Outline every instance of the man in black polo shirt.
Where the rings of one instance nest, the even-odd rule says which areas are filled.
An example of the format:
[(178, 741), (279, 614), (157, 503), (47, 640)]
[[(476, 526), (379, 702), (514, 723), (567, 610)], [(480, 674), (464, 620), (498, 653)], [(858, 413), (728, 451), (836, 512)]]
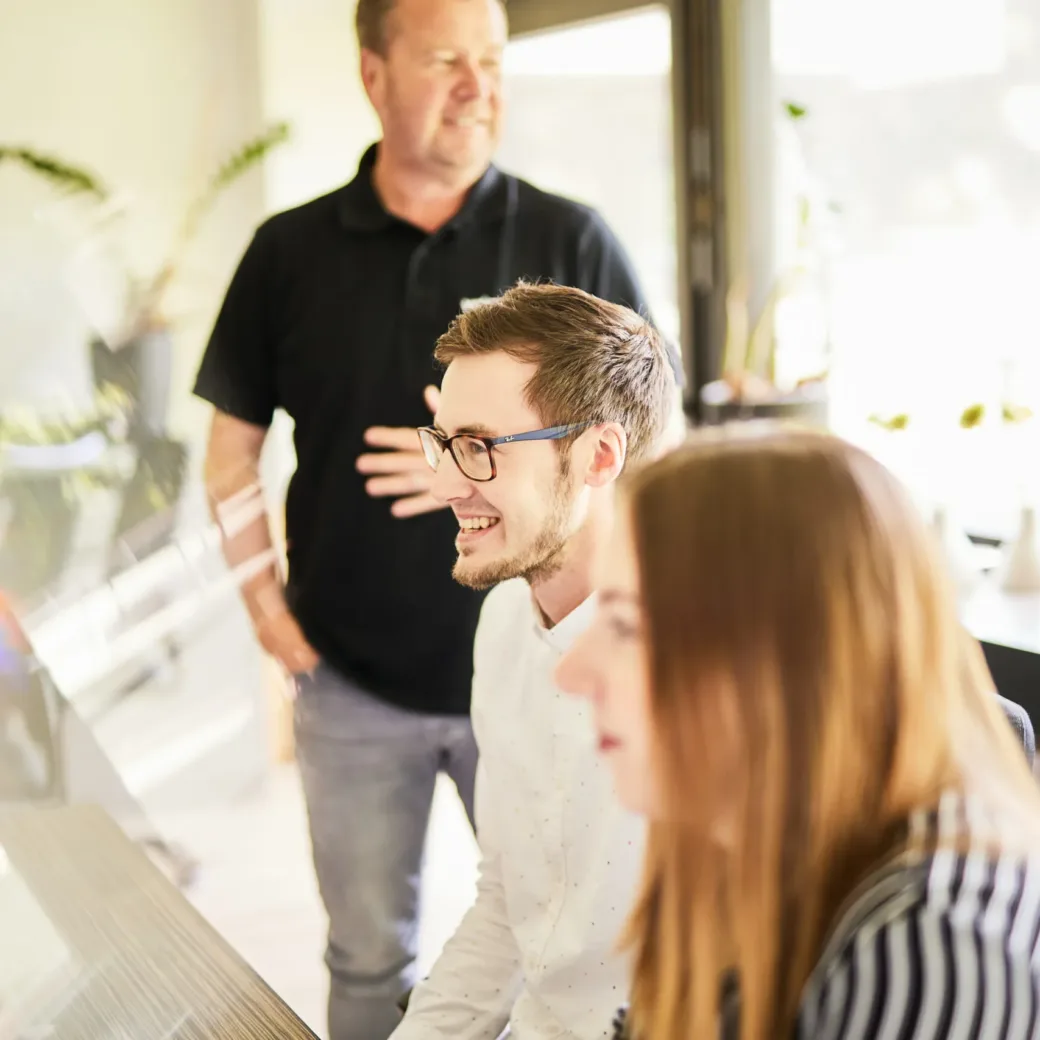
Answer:
[[(427, 424), (435, 399), (433, 345), (461, 309), (525, 280), (550, 279), (646, 311), (624, 251), (596, 212), (545, 193), (490, 166), (500, 121), (500, 61), (506, 38), (505, 14), (497, 0), (359, 0), (357, 19), (363, 83), (383, 126), (383, 140), (364, 155), (355, 180), (331, 194), (270, 219), (258, 229), (230, 285), (198, 375), (196, 393), (216, 405), (207, 458), (207, 482), (216, 502), (239, 501), (256, 484), (260, 452), (275, 409), (282, 408), (295, 420), (296, 469), (287, 498), (288, 583), (273, 566), (242, 586), (259, 642), (297, 678), (296, 737), (318, 881), (330, 921), (327, 961), (331, 973), (330, 1040), (383, 1040), (398, 1022), (396, 999), (413, 983), (419, 872), (434, 783), (439, 770), (452, 776), (471, 818), (476, 751), (468, 719), (474, 634), (483, 597), (452, 581), (457, 521), (427, 495), (432, 474), (419, 452), (414, 427)], [(271, 550), (267, 515), (225, 543), (232, 564)]]

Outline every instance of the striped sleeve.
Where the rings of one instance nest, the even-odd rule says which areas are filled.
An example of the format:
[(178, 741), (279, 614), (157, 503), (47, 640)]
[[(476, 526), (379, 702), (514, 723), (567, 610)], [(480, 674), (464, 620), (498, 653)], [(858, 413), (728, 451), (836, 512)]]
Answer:
[(1037, 925), (1040, 920), (1040, 890), (1036, 876), (1012, 861), (991, 861), (980, 856), (939, 854), (932, 863), (926, 897), (892, 915), (884, 913), (861, 924), (834, 962), (812, 1008), (811, 1021), (803, 1005), (800, 1040), (1028, 1040), (1037, 1026), (1036, 975), (1030, 963), (1037, 945)]

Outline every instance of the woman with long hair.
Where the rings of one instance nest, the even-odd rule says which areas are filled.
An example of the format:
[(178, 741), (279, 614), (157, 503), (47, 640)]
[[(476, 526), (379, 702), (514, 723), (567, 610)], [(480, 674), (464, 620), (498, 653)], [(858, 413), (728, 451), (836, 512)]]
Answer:
[(902, 486), (871, 456), (835, 438), (804, 432), (749, 430), (702, 437), (632, 476), (620, 500), (614, 546), (601, 562), (598, 619), (559, 667), (560, 685), (590, 700), (602, 752), (610, 759), (620, 800), (651, 820), (644, 883), (626, 935), (635, 974), (623, 1031), (637, 1040), (821, 1038), (1017, 1038), (1037, 1035), (1040, 946), (1040, 793), (995, 696), (980, 650), (958, 622), (954, 598), (928, 533)]

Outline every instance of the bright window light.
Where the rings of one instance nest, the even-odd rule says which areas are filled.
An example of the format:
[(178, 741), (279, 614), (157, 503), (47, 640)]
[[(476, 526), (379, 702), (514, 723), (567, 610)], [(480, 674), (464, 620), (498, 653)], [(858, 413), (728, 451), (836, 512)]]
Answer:
[(865, 89), (885, 89), (905, 84), (934, 82), (941, 79), (995, 74), (1003, 67), (1007, 51), (1008, 31), (1005, 0), (838, 0), (782, 0), (774, 3), (773, 55), (775, 71), (784, 76), (844, 76)]
[(668, 75), (671, 67), (671, 40), (670, 17), (666, 8), (655, 7), (611, 18), (522, 37), (511, 42), (506, 50), (504, 68), (506, 75), (558, 77), (571, 76), (641, 76)]

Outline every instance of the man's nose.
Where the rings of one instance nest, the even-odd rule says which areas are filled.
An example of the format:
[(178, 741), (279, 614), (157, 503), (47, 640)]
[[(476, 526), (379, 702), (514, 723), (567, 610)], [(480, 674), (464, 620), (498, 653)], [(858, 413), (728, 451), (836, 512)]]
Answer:
[(457, 93), (462, 99), (471, 100), (490, 97), (494, 90), (495, 78), (480, 62), (470, 59), (460, 62), (460, 69)]

